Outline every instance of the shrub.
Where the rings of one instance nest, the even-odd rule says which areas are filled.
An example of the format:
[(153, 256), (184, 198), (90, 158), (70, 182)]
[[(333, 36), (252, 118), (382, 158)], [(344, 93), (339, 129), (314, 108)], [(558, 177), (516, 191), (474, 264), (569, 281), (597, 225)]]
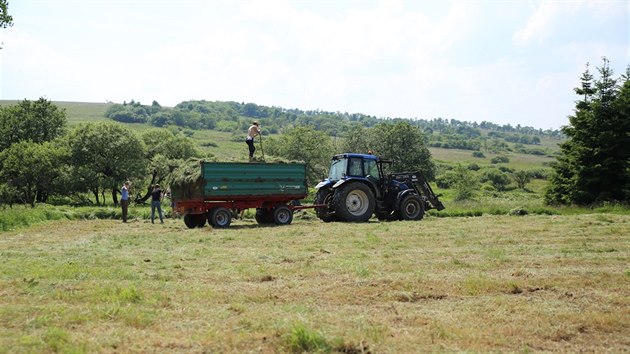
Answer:
[(457, 173), (453, 171), (448, 171), (443, 174), (438, 176), (436, 179), (436, 184), (439, 188), (444, 189), (448, 189), (452, 187), (457, 179)]
[(511, 209), (508, 214), (514, 216), (523, 216), (528, 215), (528, 211), (525, 209), (521, 207), (519, 207), (517, 208)]
[(480, 151), (473, 151), (472, 154), (473, 157), (478, 158), (485, 158), (485, 155)]
[(492, 164), (505, 163), (509, 163), (509, 158), (505, 156), (497, 156), (493, 158), (492, 157), (491, 162)]
[(511, 181), (509, 175), (503, 172), (493, 169), (491, 169), (484, 172), (481, 181), (484, 182), (489, 182), (495, 189), (499, 191), (503, 191)]
[(453, 182), (453, 187), (456, 191), (455, 200), (465, 200), (474, 198), (475, 193), (478, 188), (479, 182), (476, 176), (469, 170), (460, 165), (458, 165), (454, 171), (455, 176)]
[(531, 180), (531, 175), (528, 171), (522, 170), (520, 170), (513, 173), (513, 178), (517, 185), (519, 189), (525, 189), (526, 184), (530, 182)]

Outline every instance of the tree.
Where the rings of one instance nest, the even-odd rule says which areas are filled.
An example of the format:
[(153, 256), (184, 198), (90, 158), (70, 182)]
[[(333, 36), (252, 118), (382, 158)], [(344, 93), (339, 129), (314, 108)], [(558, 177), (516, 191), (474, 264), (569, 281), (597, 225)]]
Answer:
[(593, 82), (588, 66), (581, 78), (581, 87), (574, 90), (584, 98), (576, 102), (575, 114), (569, 117), (570, 125), (562, 128), (568, 139), (560, 146), (561, 150), (545, 196), (547, 202), (567, 204), (590, 204), (605, 201), (618, 201), (627, 202), (630, 198), (630, 148), (630, 108), (630, 86), (627, 76), (622, 76), (623, 84), (618, 86), (607, 59), (603, 57), (603, 65), (598, 70), (600, 78)]
[(145, 147), (141, 140), (130, 130), (116, 123), (95, 123), (80, 125), (69, 133), (68, 141), (70, 146), (70, 159), (75, 171), (76, 176), (84, 181), (83, 189), (94, 194), (97, 204), (99, 204), (99, 194), (110, 188), (115, 204), (115, 198), (119, 185), (124, 181), (129, 179), (133, 180), (142, 178), (146, 171)]
[(141, 137), (146, 147), (146, 156), (149, 160), (159, 154), (164, 156), (169, 159), (187, 159), (191, 157), (195, 157), (200, 155), (200, 153), (193, 141), (180, 133), (176, 133), (166, 129), (151, 129), (142, 133)]
[(458, 201), (472, 199), (479, 188), (479, 182), (477, 178), (473, 172), (469, 169), (459, 164), (455, 168), (451, 178), (452, 180), (451, 185), (455, 190), (456, 194), (454, 199)]
[(431, 158), (431, 154), (427, 146), (425, 138), (422, 131), (407, 122), (397, 122), (393, 124), (389, 123), (380, 123), (370, 130), (370, 145), (377, 154), (393, 162), (392, 169), (397, 172), (408, 171), (421, 171), (427, 179), (432, 180), (435, 178), (435, 165)]
[(22, 141), (28, 140), (38, 143), (52, 140), (64, 134), (67, 120), (65, 110), (59, 108), (51, 102), (43, 98), (36, 101), (23, 100), (15, 105), (0, 107), (0, 151), (8, 148), (11, 144)]
[(341, 136), (342, 140), (342, 144), (341, 148), (343, 152), (354, 153), (367, 153), (369, 149), (370, 145), (368, 131), (369, 130), (358, 123), (352, 123), (351, 125), (345, 128)]
[(0, 0), (0, 28), (5, 28), (9, 27), (13, 25), (13, 18), (8, 13), (8, 0)]
[(525, 189), (526, 185), (530, 182), (532, 178), (532, 174), (528, 171), (524, 170), (519, 170), (514, 172), (512, 176), (517, 185), (517, 187), (521, 189)]
[(312, 127), (297, 127), (286, 130), (279, 138), (271, 138), (267, 140), (267, 152), (272, 155), (284, 158), (289, 160), (304, 161), (307, 165), (307, 175), (309, 183), (314, 184), (318, 182), (322, 176), (326, 175), (331, 158), (334, 153), (331, 138), (325, 133), (314, 130)]
[[(192, 157), (200, 157), (201, 154), (192, 140), (180, 134), (164, 129), (152, 129), (143, 133), (141, 137), (146, 147), (146, 153), (145, 157), (148, 162), (148, 168), (151, 174), (151, 178), (146, 192), (143, 196), (137, 195), (136, 202), (144, 202), (151, 196), (152, 186), (160, 183), (172, 173), (174, 169), (184, 161)], [(118, 202), (114, 196), (114, 203)]]
[(61, 175), (62, 164), (58, 163), (62, 161), (67, 151), (52, 142), (36, 143), (29, 141), (23, 141), (14, 144), (0, 153), (0, 180), (2, 180), (19, 195), (24, 202), (34, 206), (36, 201), (45, 202), (47, 198), (52, 184), (56, 178)]

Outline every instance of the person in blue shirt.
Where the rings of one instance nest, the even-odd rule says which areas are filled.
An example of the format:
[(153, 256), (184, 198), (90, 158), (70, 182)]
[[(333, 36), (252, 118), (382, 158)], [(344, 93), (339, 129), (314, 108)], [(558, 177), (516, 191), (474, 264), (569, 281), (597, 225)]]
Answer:
[(130, 182), (126, 181), (122, 187), (121, 190), (121, 199), (122, 215), (122, 219), (125, 224), (127, 221), (128, 208), (130, 196)]
[(151, 207), (151, 222), (154, 223), (155, 211), (157, 208), (160, 220), (160, 221), (163, 225), (163, 214), (161, 208), (161, 201), (163, 196), (163, 192), (160, 188), (159, 184), (155, 184), (153, 190), (151, 194), (152, 198)]

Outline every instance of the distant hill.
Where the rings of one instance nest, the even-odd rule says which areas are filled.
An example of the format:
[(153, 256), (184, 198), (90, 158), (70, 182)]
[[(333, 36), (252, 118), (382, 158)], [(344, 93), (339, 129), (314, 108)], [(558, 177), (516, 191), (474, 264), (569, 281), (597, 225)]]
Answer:
[[(559, 130), (545, 130), (522, 126), (500, 125), (485, 121), (480, 123), (441, 118), (412, 120), (401, 118), (378, 118), (374, 116), (357, 113), (310, 111), (264, 106), (251, 103), (200, 100), (183, 102), (173, 107), (163, 107), (155, 101), (149, 106), (132, 100), (121, 104), (113, 103), (53, 102), (66, 110), (69, 125), (87, 122), (114, 120), (141, 130), (153, 126), (158, 127), (175, 126), (189, 131), (188, 136), (217, 137), (224, 133), (240, 136), (254, 120), (260, 120), (268, 134), (276, 134), (289, 127), (308, 125), (334, 136), (341, 136), (344, 130), (356, 124), (366, 127), (371, 127), (381, 122), (408, 121), (424, 131), (428, 139), (428, 145), (433, 148), (454, 149), (495, 153), (510, 152), (544, 156), (553, 156), (557, 150), (557, 144), (564, 138)], [(0, 101), (0, 105), (14, 104), (18, 101)], [(201, 145), (212, 144), (202, 138)]]
[[(109, 120), (106, 115), (106, 112), (108, 108), (114, 105), (114, 103), (99, 103), (77, 102), (71, 102), (53, 101), (54, 104), (66, 110), (69, 125), (72, 125), (83, 122), (98, 121), (102, 121)], [(17, 104), (18, 100), (0, 100), (0, 106)]]

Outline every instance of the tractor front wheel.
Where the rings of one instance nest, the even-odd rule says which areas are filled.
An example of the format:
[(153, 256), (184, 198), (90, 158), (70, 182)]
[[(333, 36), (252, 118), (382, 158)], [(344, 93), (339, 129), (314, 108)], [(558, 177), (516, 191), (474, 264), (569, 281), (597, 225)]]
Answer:
[(368, 221), (374, 212), (375, 204), (375, 199), (371, 190), (367, 185), (357, 182), (352, 182), (343, 185), (336, 190), (333, 197), (333, 203), (336, 216), (342, 221), (355, 222), (363, 222)]
[(408, 195), (403, 198), (400, 204), (400, 209), (399, 207), (398, 213), (400, 220), (422, 220), (424, 213), (424, 204), (421, 198), (417, 195), (413, 194), (414, 195)]

